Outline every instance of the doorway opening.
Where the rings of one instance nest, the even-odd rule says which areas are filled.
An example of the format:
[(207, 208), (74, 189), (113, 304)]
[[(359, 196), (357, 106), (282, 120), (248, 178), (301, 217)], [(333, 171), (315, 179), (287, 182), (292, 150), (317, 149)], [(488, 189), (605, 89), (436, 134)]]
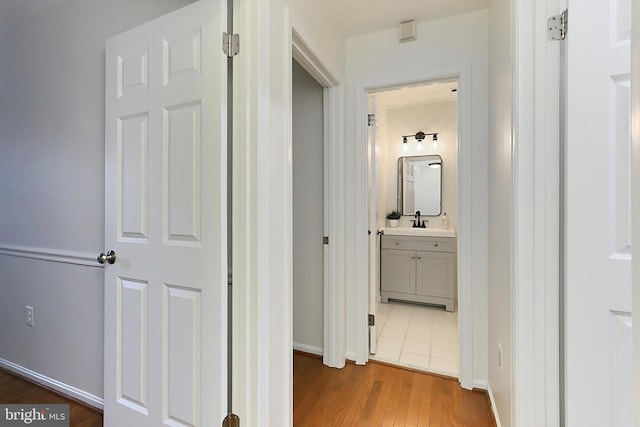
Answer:
[[(300, 242), (315, 247), (316, 255), (311, 258), (317, 267), (322, 266), (322, 270), (316, 273), (314, 289), (315, 296), (301, 294), (306, 304), (314, 306), (315, 319), (309, 319), (303, 307), (294, 305), (293, 321), (294, 327), (293, 346), (296, 350), (322, 355), (323, 363), (331, 367), (342, 368), (345, 363), (345, 342), (344, 317), (345, 297), (342, 283), (344, 235), (344, 190), (340, 184), (344, 179), (342, 168), (343, 124), (341, 119), (343, 112), (341, 101), (342, 88), (334, 75), (320, 60), (296, 30), (292, 27), (291, 37), (292, 57), (292, 71), (305, 75), (304, 79), (309, 83), (315, 82), (314, 96), (323, 110), (313, 113), (316, 125), (321, 124), (321, 129), (312, 132), (299, 120), (298, 107), (293, 105), (292, 128), (292, 152), (296, 155), (295, 127), (299, 128), (299, 138), (306, 138), (312, 134), (320, 138), (314, 144), (315, 153), (305, 160), (313, 163), (315, 188), (314, 215), (318, 224), (314, 235), (307, 236), (307, 215), (303, 213), (293, 222), (300, 226), (298, 233), (294, 225), (294, 246), (299, 237), (309, 237), (309, 242)], [(297, 280), (305, 280), (311, 275), (294, 259), (295, 268), (300, 272), (298, 279), (294, 270), (294, 289)], [(316, 332), (315, 341), (309, 344), (299, 337), (305, 328)], [(304, 175), (308, 173), (304, 166), (297, 165), (292, 167)], [(293, 210), (303, 208), (293, 197)], [(301, 92), (292, 86), (292, 102), (296, 91)], [(317, 339), (317, 331), (321, 334), (321, 340)], [(292, 180), (297, 180), (292, 170)], [(318, 246), (321, 251), (318, 255)]]
[(293, 349), (317, 355), (323, 355), (324, 277), (324, 162), (324, 102), (323, 87), (294, 59), (292, 63), (292, 174), (293, 202)]
[[(458, 193), (458, 138), (459, 132), (458, 77), (451, 77), (368, 91), (367, 96), (369, 113), (374, 115), (370, 122), (368, 138), (368, 213), (370, 234), (368, 255), (369, 299), (369, 313), (375, 313), (375, 323), (370, 328), (370, 358), (415, 369), (456, 377), (460, 376), (460, 358), (457, 271)], [(389, 218), (393, 211), (400, 215), (397, 221)]]

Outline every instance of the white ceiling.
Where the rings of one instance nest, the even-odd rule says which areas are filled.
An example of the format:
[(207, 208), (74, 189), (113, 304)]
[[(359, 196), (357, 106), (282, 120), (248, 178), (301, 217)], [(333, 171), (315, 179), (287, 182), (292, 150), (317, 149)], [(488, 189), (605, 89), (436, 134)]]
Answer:
[(415, 20), (419, 22), (442, 18), (488, 8), (489, 0), (325, 0), (321, 3), (327, 8), (345, 37), (351, 37), (388, 29), (396, 28), (400, 22)]
[[(342, 35), (347, 38), (397, 27), (400, 22), (411, 20), (422, 22), (470, 12), (488, 8), (489, 0), (324, 0), (320, 3), (316, 0), (296, 0), (311, 3), (318, 7), (324, 7), (331, 16)], [(17, 16), (26, 12), (45, 13), (49, 10), (72, 4), (70, 0), (32, 0), (18, 1), (0, 0), (0, 16)], [(191, 0), (182, 0), (180, 4), (187, 3)]]

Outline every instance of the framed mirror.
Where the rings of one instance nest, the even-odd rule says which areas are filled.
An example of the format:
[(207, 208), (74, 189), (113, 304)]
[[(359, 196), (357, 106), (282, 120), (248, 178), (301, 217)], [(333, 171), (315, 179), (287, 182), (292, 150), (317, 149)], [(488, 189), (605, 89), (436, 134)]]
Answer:
[(398, 211), (405, 215), (414, 215), (416, 211), (420, 211), (421, 215), (426, 216), (439, 216), (441, 213), (441, 191), (442, 187), (441, 182), (442, 160), (439, 155), (427, 155), (423, 156), (399, 157), (398, 162), (397, 187)]

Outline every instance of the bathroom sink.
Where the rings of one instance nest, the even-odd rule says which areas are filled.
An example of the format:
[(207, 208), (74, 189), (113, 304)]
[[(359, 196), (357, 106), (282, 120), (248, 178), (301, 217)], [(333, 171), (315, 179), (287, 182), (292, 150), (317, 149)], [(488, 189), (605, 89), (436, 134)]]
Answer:
[(451, 229), (429, 228), (398, 227), (390, 227), (388, 228), (384, 228), (384, 234), (387, 235), (415, 236), (440, 237), (455, 237), (455, 230)]

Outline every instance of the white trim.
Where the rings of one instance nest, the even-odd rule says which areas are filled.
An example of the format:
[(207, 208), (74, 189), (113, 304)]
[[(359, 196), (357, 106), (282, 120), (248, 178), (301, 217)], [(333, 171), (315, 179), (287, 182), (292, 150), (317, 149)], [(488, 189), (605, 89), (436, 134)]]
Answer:
[(3, 244), (0, 244), (0, 255), (2, 255), (47, 261), (93, 267), (104, 267), (104, 265), (98, 263), (96, 255), (92, 254), (55, 249), (47, 249), (32, 247)]
[(296, 29), (295, 26), (292, 26), (292, 57), (322, 86), (326, 88), (338, 85), (338, 81), (333, 74), (322, 62), (317, 55)]
[(323, 349), (319, 347), (296, 343), (294, 341), (293, 346), (294, 350), (321, 356), (323, 355)]
[(484, 380), (474, 380), (473, 383), (473, 389), (478, 389), (488, 391), (489, 386), (489, 382)]
[(343, 186), (340, 185), (344, 168), (343, 131), (343, 90), (338, 81), (296, 29), (293, 25), (291, 31), (291, 43), (292, 57), (324, 88), (323, 95), (324, 129), (324, 174), (324, 235), (329, 237), (329, 244), (325, 245), (323, 335), (323, 363), (328, 366), (340, 368), (345, 365), (346, 331), (344, 272), (343, 250), (344, 246), (343, 216), (345, 200)]
[(329, 241), (326, 250), (327, 275), (325, 276), (323, 329), (324, 339), (324, 352), (323, 363), (328, 366), (340, 368), (345, 365), (346, 339), (346, 315), (345, 264), (345, 235), (344, 231), (345, 193), (344, 187), (339, 184), (344, 181), (344, 168), (345, 162), (343, 138), (344, 120), (343, 121), (344, 103), (343, 90), (342, 86), (333, 86), (324, 90), (325, 114), (325, 148), (326, 152), (325, 173), (325, 217), (327, 234)]
[[(270, 133), (268, 124), (269, 102), (269, 75), (266, 65), (272, 64), (269, 58), (269, 45), (275, 33), (269, 30), (269, 4), (258, 0), (242, 1), (234, 0), (234, 32), (242, 34), (242, 53), (234, 58), (233, 113), (233, 264), (233, 306), (232, 315), (233, 365), (232, 380), (233, 412), (240, 416), (244, 425), (269, 425), (269, 416), (279, 409), (279, 402), (292, 396), (285, 374), (274, 379), (281, 388), (274, 390), (271, 383), (270, 358), (274, 353), (269, 335), (270, 330), (269, 281), (268, 261), (266, 267), (264, 260), (269, 252), (262, 252), (269, 241), (269, 236), (263, 225), (266, 212), (261, 211), (264, 207), (265, 197), (260, 195), (264, 186), (263, 177), (266, 171), (260, 170), (261, 146), (268, 142)], [(288, 360), (276, 359), (274, 369), (290, 368)], [(284, 310), (292, 295), (281, 295), (282, 304), (279, 310)]]
[[(631, 140), (631, 195), (632, 205), (631, 209), (632, 215), (631, 224), (640, 224), (640, 181), (640, 56), (633, 53), (631, 61), (631, 125), (632, 129)], [(638, 324), (637, 316), (640, 311), (640, 227), (633, 226), (631, 238), (632, 258), (631, 264), (632, 284), (632, 313), (636, 313), (636, 327), (632, 328), (633, 340), (633, 391), (632, 402), (636, 402), (633, 406), (633, 426), (640, 426), (640, 405), (636, 404), (640, 401), (640, 328)], [(637, 52), (640, 45), (640, 0), (632, 0), (631, 24), (632, 33), (631, 38), (631, 52)]]
[(458, 306), (460, 365), (459, 383), (466, 389), (472, 388), (473, 380), (473, 325), (472, 310), (473, 286), (474, 278), (472, 274), (472, 230), (471, 223), (474, 215), (472, 211), (471, 128), (471, 70), (470, 66), (437, 69), (422, 73), (401, 74), (356, 82), (355, 101), (355, 111), (360, 124), (356, 128), (355, 172), (357, 189), (355, 189), (356, 199), (353, 215), (357, 222), (352, 230), (356, 251), (353, 261), (354, 265), (354, 282), (356, 286), (355, 309), (355, 319), (363, 319), (355, 324), (356, 345), (355, 349), (356, 363), (363, 364), (368, 360), (368, 328), (367, 324), (368, 294), (366, 243), (366, 220), (367, 216), (366, 183), (366, 96), (370, 92), (411, 84), (451, 78), (458, 78), (458, 210), (459, 214), (457, 247), (458, 265)]
[(512, 286), (511, 317), (512, 331), (512, 424), (518, 426), (559, 425), (559, 270), (559, 152), (559, 44), (546, 41), (546, 17), (559, 12), (559, 0), (539, 0), (535, 2), (514, 0), (515, 37), (512, 46), (513, 103), (512, 192)]
[(104, 408), (104, 400), (100, 397), (41, 374), (4, 359), (0, 358), (0, 367), (5, 369), (38, 384), (50, 389), (52, 389), (64, 395), (85, 403), (101, 410)]
[(498, 412), (494, 395), (490, 385), (486, 388), (489, 397), (491, 408), (496, 423), (496, 427), (501, 427), (501, 424)]

